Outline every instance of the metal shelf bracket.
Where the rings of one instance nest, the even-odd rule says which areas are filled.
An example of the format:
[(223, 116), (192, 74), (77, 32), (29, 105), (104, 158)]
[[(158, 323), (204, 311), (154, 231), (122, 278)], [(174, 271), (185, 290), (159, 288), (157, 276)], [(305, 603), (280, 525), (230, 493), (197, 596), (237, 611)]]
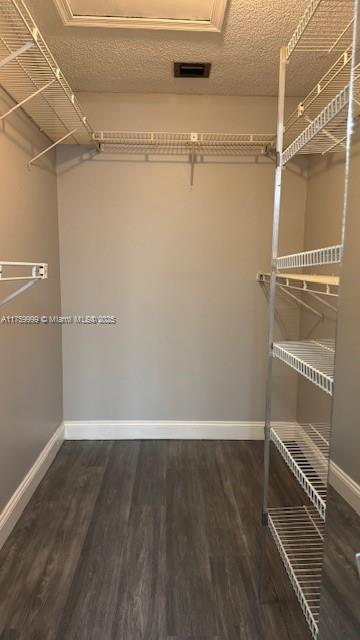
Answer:
[(31, 165), (38, 159), (60, 144), (68, 138), (72, 136), (79, 128), (80, 127), (77, 127), (63, 136), (58, 140), (56, 141), (51, 145), (35, 156), (28, 162), (28, 167), (31, 168)]
[(12, 113), (32, 99), (50, 87), (55, 81), (55, 79), (53, 79), (38, 89), (38, 90), (31, 94), (15, 105), (5, 113), (0, 116), (0, 121), (6, 118)]
[[(8, 262), (10, 261), (0, 261), (0, 282), (5, 281), (9, 282), (16, 281), (26, 281), (24, 284), (8, 295), (4, 298), (0, 300), (0, 306), (2, 306), (9, 302), (30, 288), (40, 280), (48, 279), (48, 263)], [(19, 268), (27, 270), (30, 267), (31, 273), (26, 273), (22, 275), (6, 275), (7, 270), (13, 268)]]

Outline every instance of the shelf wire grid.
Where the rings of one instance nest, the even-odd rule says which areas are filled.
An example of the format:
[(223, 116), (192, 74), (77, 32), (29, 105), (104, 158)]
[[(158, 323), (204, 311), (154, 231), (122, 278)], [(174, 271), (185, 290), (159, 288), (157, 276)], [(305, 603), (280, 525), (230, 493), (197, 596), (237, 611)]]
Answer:
[(305, 12), (301, 18), (293, 34), (288, 43), (286, 50), (286, 55), (287, 61), (296, 52), (324, 52), (329, 53), (342, 51), (352, 43), (352, 27), (354, 19), (354, 0), (310, 0)]
[(327, 247), (278, 257), (276, 263), (278, 270), (294, 269), (325, 265), (330, 264), (337, 264), (341, 262), (343, 249), (342, 245), (336, 245)]
[(301, 506), (285, 508), (270, 509), (268, 513), (269, 529), (277, 547), (297, 597), (315, 640), (318, 636), (318, 625), (320, 605), (321, 582), (324, 540), (324, 523), (314, 507)]
[[(55, 142), (66, 136), (65, 142), (83, 144), (90, 143), (93, 131), (86, 118), (76, 98), (46, 44), (23, 0), (0, 0), (0, 61), (13, 54), (15, 58), (0, 67), (0, 83), (10, 97), (18, 104), (25, 101), (22, 108), (38, 127), (51, 141)], [(16, 56), (19, 50), (23, 52)]]
[[(297, 154), (325, 154), (331, 152), (338, 152), (343, 150), (347, 135), (348, 110), (350, 91), (349, 85), (342, 89), (294, 140), (287, 146), (282, 155), (283, 164), (285, 165)], [(358, 67), (356, 72), (355, 81), (355, 95), (359, 95), (360, 68)], [(356, 118), (359, 114), (359, 108), (356, 104)]]
[(271, 426), (271, 439), (303, 489), (309, 497), (322, 519), (325, 519), (329, 461), (330, 424), (283, 424)]
[[(351, 74), (351, 67), (353, 55), (351, 45), (341, 55), (310, 92), (291, 114), (286, 123), (284, 140), (286, 149), (319, 114), (343, 89), (349, 85)], [(358, 83), (355, 84), (355, 112), (358, 113), (358, 107), (359, 103), (358, 99), (359, 89)], [(328, 144), (332, 139), (326, 130), (321, 133), (322, 137), (327, 139)], [(336, 151), (340, 151), (345, 146), (345, 142), (341, 142), (333, 148)], [(359, 75), (360, 65), (355, 65), (355, 76)], [(326, 139), (322, 140), (325, 145)], [(332, 146), (331, 142), (328, 146)]]
[(153, 132), (111, 131), (100, 131), (93, 134), (93, 139), (98, 145), (101, 151), (113, 153), (121, 153), (179, 155), (195, 154), (200, 155), (266, 155), (272, 150), (274, 142), (274, 134), (237, 134)]
[(330, 339), (328, 340), (315, 340), (303, 341), (275, 342), (273, 345), (273, 355), (293, 369), (329, 395), (333, 393), (335, 353), (335, 341)]

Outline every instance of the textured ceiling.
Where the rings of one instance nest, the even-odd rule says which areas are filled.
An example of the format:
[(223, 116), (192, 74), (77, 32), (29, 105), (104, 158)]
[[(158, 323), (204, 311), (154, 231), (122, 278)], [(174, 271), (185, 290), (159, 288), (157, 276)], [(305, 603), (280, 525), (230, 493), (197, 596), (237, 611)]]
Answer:
[[(62, 70), (75, 91), (87, 91), (137, 93), (167, 93), (241, 95), (276, 95), (277, 87), (279, 46), (287, 42), (310, 0), (230, 0), (222, 33), (205, 33), (64, 27), (52, 0), (25, 0)], [(318, 79), (322, 64), (319, 56), (316, 65), (304, 65), (299, 56), (292, 68), (288, 83), (288, 95), (298, 96), (304, 94)], [(210, 79), (173, 79), (172, 74), (172, 61), (213, 62), (213, 67)]]

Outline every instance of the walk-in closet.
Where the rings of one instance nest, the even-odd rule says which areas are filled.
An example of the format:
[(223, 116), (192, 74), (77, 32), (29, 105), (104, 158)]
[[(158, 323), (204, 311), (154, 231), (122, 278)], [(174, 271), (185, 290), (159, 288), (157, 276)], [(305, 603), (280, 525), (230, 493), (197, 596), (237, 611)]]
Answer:
[(360, 295), (357, 281), (360, 265), (360, 0), (0, 0), (0, 640), (357, 640), (360, 636), (360, 343)]

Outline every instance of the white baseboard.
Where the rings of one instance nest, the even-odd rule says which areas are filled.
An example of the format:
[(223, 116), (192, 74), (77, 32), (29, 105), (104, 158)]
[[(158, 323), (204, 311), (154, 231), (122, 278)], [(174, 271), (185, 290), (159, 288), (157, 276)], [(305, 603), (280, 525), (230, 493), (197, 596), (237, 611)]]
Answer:
[(70, 440), (130, 440), (155, 439), (198, 440), (202, 439), (211, 440), (262, 440), (264, 436), (264, 422), (218, 421), (149, 421), (117, 420), (115, 421), (65, 421), (65, 439)]
[(329, 480), (334, 489), (342, 496), (344, 500), (348, 502), (358, 515), (360, 515), (360, 485), (357, 483), (337, 465), (333, 461), (330, 464), (330, 476)]
[(14, 493), (0, 515), (0, 548), (2, 547), (11, 532), (26, 506), (59, 450), (64, 440), (64, 424), (62, 423), (46, 445), (27, 474)]

